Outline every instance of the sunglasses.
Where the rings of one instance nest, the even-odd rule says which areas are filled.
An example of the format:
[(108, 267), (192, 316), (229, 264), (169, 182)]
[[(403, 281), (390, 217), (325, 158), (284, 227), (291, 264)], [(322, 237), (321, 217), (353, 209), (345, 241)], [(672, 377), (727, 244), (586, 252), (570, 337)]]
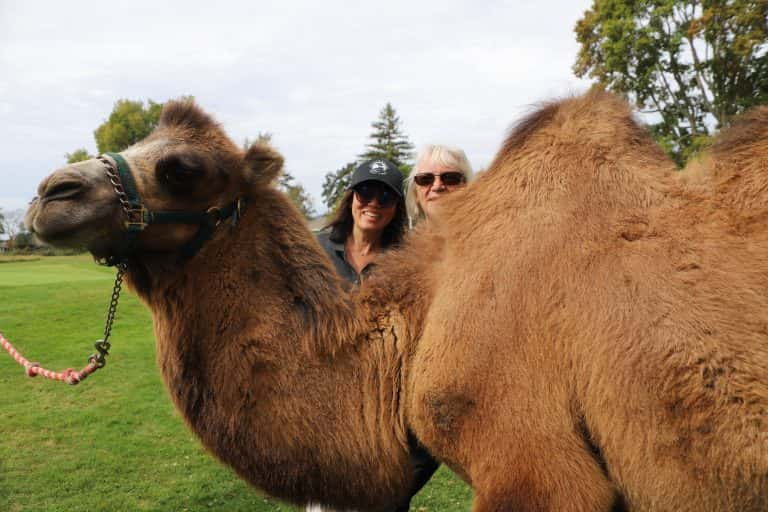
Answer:
[(396, 193), (386, 186), (381, 186), (368, 183), (363, 183), (353, 189), (358, 201), (363, 204), (371, 203), (376, 198), (381, 208), (388, 208), (394, 205), (398, 200)]
[(439, 177), (442, 183), (446, 186), (455, 186), (464, 183), (465, 179), (464, 175), (460, 172), (456, 171), (449, 171), (441, 174), (427, 173), (418, 173), (414, 175), (414, 182), (418, 185), (424, 187), (430, 186), (434, 183), (436, 178)]

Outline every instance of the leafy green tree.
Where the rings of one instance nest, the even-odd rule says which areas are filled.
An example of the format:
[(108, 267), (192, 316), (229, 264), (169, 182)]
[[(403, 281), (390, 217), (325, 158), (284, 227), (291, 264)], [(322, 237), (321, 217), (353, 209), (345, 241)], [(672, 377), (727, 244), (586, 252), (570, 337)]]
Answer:
[[(99, 153), (121, 151), (146, 137), (158, 124), (163, 104), (149, 99), (146, 106), (140, 101), (134, 101), (126, 99), (119, 99), (115, 103), (108, 119), (98, 126), (94, 132), (94, 136)], [(78, 148), (74, 152), (65, 154), (68, 164), (86, 160), (94, 157), (83, 148)], [(183, 98), (194, 99), (189, 96)]]
[(592, 6), (576, 24), (575, 31), (580, 50), (573, 68), (577, 76), (594, 78), (607, 89), (626, 94), (643, 112), (658, 114), (660, 121), (651, 127), (657, 138), (680, 165), (704, 144), (713, 130), (727, 125), (733, 116), (754, 105), (768, 103), (768, 3), (764, 0), (593, 0)]
[(158, 124), (163, 104), (148, 100), (146, 107), (141, 101), (133, 101), (125, 99), (121, 99), (116, 102), (108, 119), (95, 130), (94, 135), (99, 153), (112, 152), (119, 152), (145, 138)]
[(403, 173), (407, 175), (411, 169), (409, 161), (412, 157), (413, 145), (402, 131), (400, 118), (391, 104), (387, 103), (380, 112), (377, 120), (372, 123), (373, 131), (369, 137), (373, 141), (367, 145), (366, 151), (358, 158), (365, 160), (376, 158), (384, 158), (391, 161), (400, 168)]
[(91, 159), (94, 157), (90, 155), (87, 150), (83, 148), (79, 148), (72, 153), (66, 153), (65, 157), (67, 161), (67, 164), (71, 164)]
[(4, 234), (5, 232), (5, 217), (1, 209), (0, 212), (0, 234)]
[(354, 162), (349, 162), (341, 168), (334, 172), (328, 173), (325, 175), (321, 194), (324, 204), (330, 211), (334, 211), (340, 200), (349, 186), (352, 174), (357, 164)]

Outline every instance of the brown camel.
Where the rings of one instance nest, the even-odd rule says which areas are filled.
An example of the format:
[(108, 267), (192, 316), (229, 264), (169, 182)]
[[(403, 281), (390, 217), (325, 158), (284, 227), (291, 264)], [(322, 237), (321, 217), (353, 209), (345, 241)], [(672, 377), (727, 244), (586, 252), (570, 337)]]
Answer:
[[(695, 175), (683, 179), (622, 102), (603, 92), (547, 105), (521, 122), (508, 138), (487, 173), (448, 201), (440, 231), (420, 232), (387, 256), (358, 293), (347, 292), (293, 206), (271, 186), (283, 159), (266, 145), (254, 145), (244, 154), (192, 103), (167, 104), (157, 131), (123, 154), (148, 209), (198, 211), (247, 199), (240, 219), (230, 215), (195, 255), (179, 255), (198, 228), (184, 224), (152, 225), (141, 232), (127, 260), (127, 280), (153, 312), (159, 364), (174, 402), (205, 446), (256, 487), (293, 503), (320, 502), (341, 508), (383, 510), (399, 500), (409, 487), (408, 430), (475, 489), (474, 511), (676, 511), (767, 510), (768, 496), (768, 107), (756, 111), (722, 135)], [(106, 174), (116, 163), (108, 159), (72, 164), (43, 181), (27, 222), (41, 238), (55, 244), (86, 246), (97, 257), (113, 256), (123, 245), (122, 212)]]

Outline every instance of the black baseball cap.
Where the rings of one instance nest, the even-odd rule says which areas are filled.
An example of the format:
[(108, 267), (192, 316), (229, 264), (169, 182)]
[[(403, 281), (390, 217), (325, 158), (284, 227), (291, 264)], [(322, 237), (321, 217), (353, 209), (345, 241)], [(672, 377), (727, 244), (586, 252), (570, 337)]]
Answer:
[(398, 197), (402, 197), (402, 193), (403, 176), (399, 169), (390, 161), (386, 159), (377, 158), (366, 161), (360, 164), (355, 170), (352, 175), (349, 187), (350, 190), (362, 182), (369, 181), (373, 181), (380, 182), (385, 184), (395, 191)]

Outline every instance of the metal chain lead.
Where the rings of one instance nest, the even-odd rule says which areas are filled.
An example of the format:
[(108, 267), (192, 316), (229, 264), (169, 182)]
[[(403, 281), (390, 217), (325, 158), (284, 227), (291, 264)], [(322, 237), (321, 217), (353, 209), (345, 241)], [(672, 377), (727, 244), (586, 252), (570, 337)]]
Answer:
[(110, 336), (117, 309), (123, 278), (127, 268), (126, 263), (121, 263), (117, 265), (117, 272), (107, 315), (103, 339), (97, 341), (94, 346), (98, 352), (90, 356), (89, 360), (93, 361), (99, 369), (106, 365), (106, 356), (108, 355), (111, 345), (109, 341)]
[(113, 164), (104, 157), (100, 157), (102, 161), (107, 164), (106, 173), (112, 186), (118, 197), (118, 199), (126, 214), (130, 215), (131, 210), (131, 206), (127, 199), (122, 183), (114, 168)]

